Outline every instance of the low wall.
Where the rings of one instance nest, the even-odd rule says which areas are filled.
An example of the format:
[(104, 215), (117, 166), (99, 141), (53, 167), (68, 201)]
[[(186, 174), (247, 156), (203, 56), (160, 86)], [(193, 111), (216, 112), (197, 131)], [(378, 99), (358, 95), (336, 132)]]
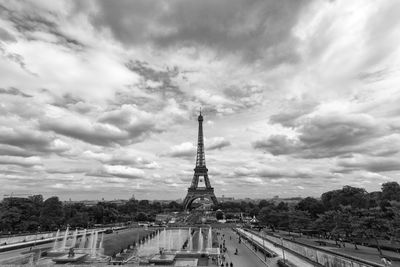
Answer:
[[(266, 233), (265, 238), (269, 241), (278, 245), (283, 245), (287, 249), (305, 257), (314, 262), (326, 267), (383, 267), (383, 265), (361, 259), (338, 253), (307, 245), (283, 238), (277, 237)], [(260, 237), (262, 237), (254, 232), (252, 233)]]

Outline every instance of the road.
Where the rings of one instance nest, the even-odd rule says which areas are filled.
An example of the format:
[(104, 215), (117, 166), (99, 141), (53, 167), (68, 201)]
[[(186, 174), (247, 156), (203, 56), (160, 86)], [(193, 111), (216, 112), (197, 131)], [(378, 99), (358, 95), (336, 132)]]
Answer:
[[(227, 250), (225, 254), (226, 260), (229, 264), (232, 262), (234, 267), (239, 266), (266, 267), (264, 266), (273, 267), (277, 266), (276, 263), (271, 262), (267, 264), (258, 257), (264, 258), (261, 255), (248, 248), (248, 244), (242, 241), (239, 245), (237, 234), (230, 229), (226, 228), (219, 231), (220, 233), (218, 239), (221, 245), (224, 239)], [(234, 255), (236, 247), (238, 250), (238, 255)], [(266, 260), (269, 261), (269, 259)]]
[[(25, 247), (27, 248), (22, 248), (9, 251), (3, 252), (0, 253), (0, 260), (4, 260), (20, 256), (22, 254), (29, 253), (30, 251), (30, 247)], [(32, 247), (32, 250), (44, 249), (51, 248), (53, 247), (54, 243), (46, 243), (48, 244), (43, 244)]]

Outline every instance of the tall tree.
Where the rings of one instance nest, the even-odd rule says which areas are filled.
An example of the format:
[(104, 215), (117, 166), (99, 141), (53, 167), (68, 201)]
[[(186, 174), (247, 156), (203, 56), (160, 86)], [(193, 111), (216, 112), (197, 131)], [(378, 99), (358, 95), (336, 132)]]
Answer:
[(396, 182), (389, 182), (382, 184), (382, 194), (381, 196), (382, 200), (386, 200), (390, 201), (394, 200), (396, 201), (400, 201), (400, 185)]
[(58, 199), (59, 198), (54, 196), (49, 198), (44, 201), (42, 211), (41, 209), (40, 218), (40, 225), (41, 223), (43, 229), (49, 230), (53, 230), (57, 228), (58, 227), (60, 227), (63, 222), (63, 209), (62, 202)]

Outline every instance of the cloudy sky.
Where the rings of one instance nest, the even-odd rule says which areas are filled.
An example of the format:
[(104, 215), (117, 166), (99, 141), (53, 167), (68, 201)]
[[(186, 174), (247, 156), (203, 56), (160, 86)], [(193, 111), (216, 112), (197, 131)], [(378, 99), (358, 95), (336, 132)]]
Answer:
[(45, 196), (58, 195), (62, 199), (104, 199), (127, 198), (133, 194), (140, 199), (176, 199), (184, 197), (193, 175), (197, 129), (197, 116), (200, 106), (203, 110), (207, 168), (217, 195), (260, 198), (279, 196), (318, 196), (323, 192), (347, 185), (363, 187), (370, 191), (378, 190), (383, 182), (400, 180), (400, 28), (400, 1), (384, 0), (359, 1), (241, 0), (185, 0), (55, 1), (51, 0), (13, 1), (0, 0), (0, 194), (40, 193)]

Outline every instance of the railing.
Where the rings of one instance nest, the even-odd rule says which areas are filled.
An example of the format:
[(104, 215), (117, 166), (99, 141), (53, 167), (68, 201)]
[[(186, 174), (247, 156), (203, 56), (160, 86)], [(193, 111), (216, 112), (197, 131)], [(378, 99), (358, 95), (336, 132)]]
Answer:
[[(265, 239), (275, 244), (280, 245), (293, 252), (321, 265), (328, 267), (383, 267), (383, 265), (358, 258), (347, 255), (344, 255), (336, 252), (324, 250), (324, 249), (305, 244), (279, 237), (274, 236), (269, 234), (265, 234)], [(262, 238), (261, 236), (254, 232), (251, 233), (255, 234)]]

